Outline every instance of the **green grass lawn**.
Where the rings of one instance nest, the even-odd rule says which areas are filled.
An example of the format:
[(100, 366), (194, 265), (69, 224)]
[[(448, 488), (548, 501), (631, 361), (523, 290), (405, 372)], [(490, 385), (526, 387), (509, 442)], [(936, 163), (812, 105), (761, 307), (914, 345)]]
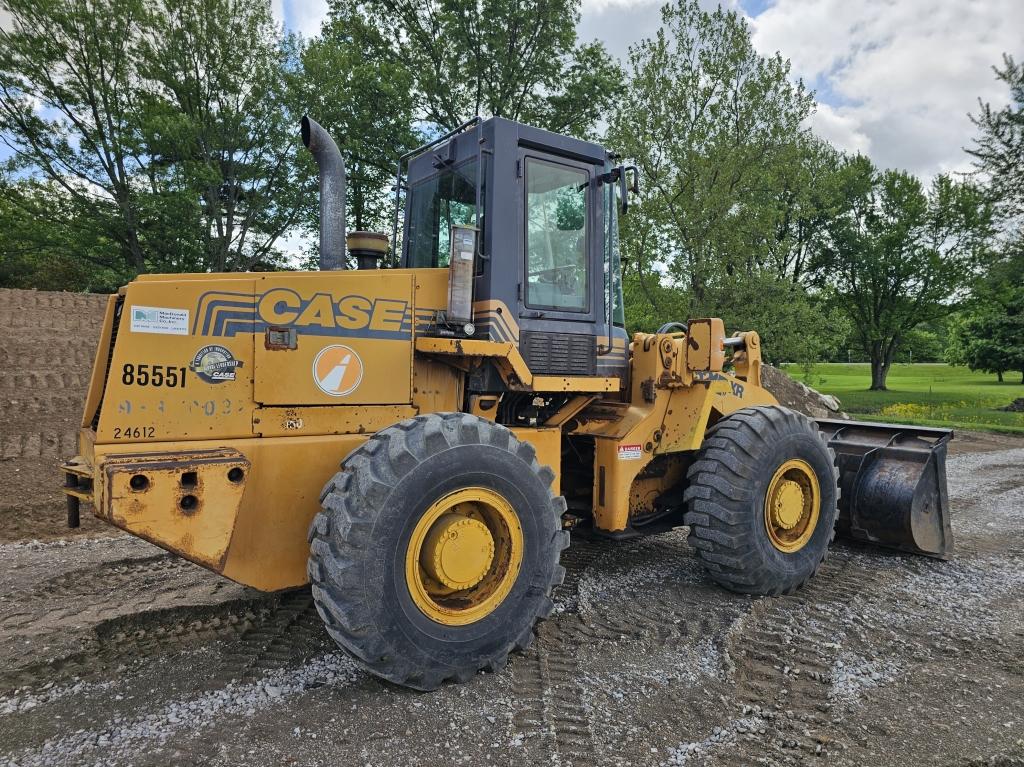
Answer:
[(803, 370), (795, 365), (783, 366), (790, 375), (825, 393), (834, 395), (840, 399), (844, 410), (859, 419), (1020, 433), (1024, 433), (1024, 413), (1014, 413), (997, 410), (1024, 395), (1019, 372), (1005, 374), (1006, 382), (998, 383), (995, 375), (971, 372), (967, 368), (938, 364), (894, 364), (887, 379), (888, 391), (870, 392), (870, 366), (866, 363), (845, 364), (835, 363), (822, 363), (815, 366), (810, 378), (805, 378)]

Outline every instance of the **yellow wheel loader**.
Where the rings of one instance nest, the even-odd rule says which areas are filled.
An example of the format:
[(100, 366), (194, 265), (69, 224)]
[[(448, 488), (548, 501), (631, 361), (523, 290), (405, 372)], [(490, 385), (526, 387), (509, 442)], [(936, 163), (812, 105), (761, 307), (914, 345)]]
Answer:
[(509, 653), (530, 644), (535, 624), (552, 610), (551, 591), (565, 575), (559, 561), (573, 528), (615, 541), (688, 525), (690, 542), (713, 581), (737, 592), (772, 595), (796, 590), (818, 570), (836, 528), (854, 538), (944, 558), (952, 548), (944, 468), (949, 431), (814, 419), (783, 408), (761, 385), (761, 347), (754, 330), (727, 335), (720, 319), (698, 318), (629, 336), (624, 328), (617, 222), (637, 190), (637, 173), (600, 146), (498, 118), (471, 121), (399, 160), (393, 232), (345, 234), (345, 174), (337, 144), (311, 119), (303, 118), (302, 137), (320, 169), (320, 272), (142, 275), (110, 298), (81, 423), (78, 455), (63, 465), (70, 523), (75, 526), (83, 499), (107, 522), (245, 585), (270, 592), (310, 584), (329, 635), (373, 674), (421, 690), (502, 667)]

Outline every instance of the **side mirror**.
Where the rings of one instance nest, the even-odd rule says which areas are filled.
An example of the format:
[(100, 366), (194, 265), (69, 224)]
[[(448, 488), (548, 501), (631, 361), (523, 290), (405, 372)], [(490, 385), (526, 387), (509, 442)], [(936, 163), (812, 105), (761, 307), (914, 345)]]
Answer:
[[(616, 169), (620, 188), (620, 210), (621, 214), (627, 214), (629, 206), (629, 194), (639, 194), (639, 185), (638, 180), (639, 174), (636, 166), (620, 166)], [(632, 184), (627, 183), (627, 175), (631, 171), (633, 175)]]

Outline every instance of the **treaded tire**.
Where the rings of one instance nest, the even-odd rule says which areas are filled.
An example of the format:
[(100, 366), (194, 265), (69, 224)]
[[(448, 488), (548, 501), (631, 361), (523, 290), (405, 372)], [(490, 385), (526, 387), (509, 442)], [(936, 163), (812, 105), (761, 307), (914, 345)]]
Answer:
[[(562, 582), (566, 570), (559, 564), (560, 553), (569, 545), (569, 534), (560, 527), (566, 501), (550, 492), (555, 473), (537, 462), (534, 448), (503, 426), (463, 413), (421, 415), (380, 431), (345, 459), (342, 469), (326, 485), (321, 496), (322, 511), (315, 516), (309, 531), (311, 550), (308, 567), (314, 601), (332, 639), (372, 673), (398, 684), (422, 690), (433, 690), (447, 680), (466, 682), (481, 670), (495, 671), (504, 667), (509, 652), (532, 644), (534, 624), (552, 612), (551, 589)], [(430, 619), (413, 602), (405, 576), (405, 556), (416, 523), (437, 499), (468, 486), (486, 487), (501, 494), (513, 507), (523, 531), (523, 560), (512, 589), (491, 613), (468, 625), (444, 625)]]
[[(817, 572), (833, 539), (838, 512), (839, 486), (835, 455), (814, 422), (806, 416), (782, 407), (765, 406), (742, 409), (719, 420), (710, 429), (687, 474), (688, 486), (684, 494), (687, 510), (683, 521), (690, 526), (689, 540), (713, 581), (735, 592), (766, 595), (788, 594), (800, 588)], [(803, 459), (815, 473), (820, 489), (819, 519), (809, 541), (800, 549), (789, 554), (773, 546), (766, 529), (764, 508), (767, 489), (777, 469), (789, 459)]]

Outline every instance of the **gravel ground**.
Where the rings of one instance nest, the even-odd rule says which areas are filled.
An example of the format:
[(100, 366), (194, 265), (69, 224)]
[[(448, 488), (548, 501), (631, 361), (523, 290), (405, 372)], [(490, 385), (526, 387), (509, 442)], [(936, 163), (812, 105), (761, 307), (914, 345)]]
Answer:
[(839, 543), (817, 577), (799, 595), (752, 599), (723, 592), (708, 581), (679, 531), (626, 544), (575, 540), (565, 557), (569, 576), (532, 650), (514, 657), (505, 671), (425, 695), (384, 684), (356, 668), (326, 637), (306, 590), (268, 597), (242, 588), (125, 535), (0, 545), (0, 635), (5, 661), (0, 671), (0, 765), (420, 765), (463, 764), (647, 765), (862, 764), (1024, 765), (1024, 442), (967, 434), (948, 463), (957, 553), (949, 563)]

